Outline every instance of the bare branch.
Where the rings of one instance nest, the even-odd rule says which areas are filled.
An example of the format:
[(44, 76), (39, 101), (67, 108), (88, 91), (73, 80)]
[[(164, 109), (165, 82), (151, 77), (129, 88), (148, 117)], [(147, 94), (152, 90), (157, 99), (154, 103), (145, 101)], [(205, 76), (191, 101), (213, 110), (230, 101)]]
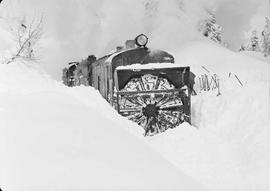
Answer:
[(18, 58), (31, 61), (36, 61), (38, 60), (34, 54), (35, 46), (42, 37), (43, 35), (43, 29), (42, 25), (43, 21), (43, 16), (42, 14), (38, 21), (37, 20), (36, 18), (32, 19), (31, 23), (28, 25), (26, 23), (22, 23), (18, 26), (18, 30), (16, 34), (17, 35), (18, 49), (15, 51), (14, 56), (9, 59), (6, 63), (7, 64), (14, 62), (17, 58)]

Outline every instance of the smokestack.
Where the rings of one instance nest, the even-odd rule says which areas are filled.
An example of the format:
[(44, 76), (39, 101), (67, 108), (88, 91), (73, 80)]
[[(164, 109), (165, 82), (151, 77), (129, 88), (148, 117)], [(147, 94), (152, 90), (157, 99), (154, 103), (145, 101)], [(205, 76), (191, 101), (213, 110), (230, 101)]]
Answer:
[(135, 40), (127, 40), (125, 43), (126, 49), (131, 49), (135, 48)]

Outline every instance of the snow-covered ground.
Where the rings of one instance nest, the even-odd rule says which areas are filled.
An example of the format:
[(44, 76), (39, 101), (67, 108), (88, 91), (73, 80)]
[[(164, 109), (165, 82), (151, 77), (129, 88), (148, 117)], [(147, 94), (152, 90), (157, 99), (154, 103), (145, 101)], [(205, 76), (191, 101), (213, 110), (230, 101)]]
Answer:
[[(149, 143), (152, 145), (170, 161), (188, 174), (195, 178), (206, 186), (211, 190), (222, 191), (224, 190), (237, 191), (269, 190), (270, 184), (268, 180), (270, 169), (270, 131), (269, 127), (270, 121), (270, 64), (256, 59), (243, 56), (213, 45), (197, 42), (188, 46), (177, 55), (179, 64), (190, 65), (197, 77), (204, 73), (209, 74), (201, 66), (207, 68), (212, 74), (216, 73), (220, 77), (221, 95), (217, 97), (217, 92), (201, 92), (199, 95), (192, 97), (192, 119), (194, 127), (188, 125), (180, 126), (176, 129), (171, 130), (149, 139)], [(229, 73), (236, 74), (242, 82), (243, 86), (238, 83), (237, 79), (233, 77), (229, 77)], [(200, 92), (198, 86), (196, 91)]]
[[(107, 44), (117, 39), (110, 39), (115, 33), (108, 35), (107, 32), (113, 24), (117, 34), (123, 23), (108, 22), (103, 18), (105, 28), (99, 31), (104, 35), (91, 36), (91, 31), (85, 29), (85, 23), (79, 19), (72, 20), (80, 25), (72, 34), (73, 41), (65, 42), (70, 36), (62, 37), (70, 27), (70, 21), (75, 16), (68, 13), (70, 20), (64, 26), (54, 23), (52, 28), (61, 28), (58, 38), (50, 38), (49, 34), (45, 44), (53, 44), (45, 59), (53, 61), (44, 63), (23, 63), (19, 62), (0, 66), (0, 186), (3, 191), (35, 190), (134, 190), (198, 190), (223, 191), (268, 191), (270, 187), (269, 177), (270, 170), (270, 65), (267, 58), (252, 52), (235, 53), (207, 41), (198, 40), (196, 31), (189, 31), (190, 24), (184, 25), (172, 14), (167, 14), (165, 5), (159, 18), (153, 17), (156, 23), (165, 23), (165, 27), (155, 26), (150, 30), (155, 32), (153, 45), (161, 46), (166, 43), (175, 57), (176, 64), (182, 66), (190, 66), (196, 77), (195, 89), (198, 95), (192, 97), (192, 126), (186, 123), (159, 135), (145, 138), (141, 127), (118, 115), (96, 90), (85, 86), (70, 88), (50, 78), (39, 66), (49, 65), (51, 69), (61, 68), (64, 63), (62, 57), (67, 55), (73, 59), (84, 54), (89, 54), (88, 49), (77, 45), (83, 42), (94, 46)], [(1, 40), (0, 51), (0, 62), (10, 55), (14, 45), (9, 31), (1, 23), (0, 34)], [(199, 86), (199, 77), (205, 74), (209, 76), (218, 75), (221, 95), (217, 96), (217, 91), (203, 92)], [(111, 15), (116, 15), (104, 8), (104, 16), (111, 22)], [(125, 36), (118, 35), (117, 40), (130, 36), (130, 28), (126, 26)], [(142, 29), (131, 23), (135, 34)], [(117, 4), (107, 1), (109, 8), (113, 6), (118, 11)], [(85, 31), (78, 42), (78, 31)], [(86, 41), (89, 33), (93, 42)], [(73, 4), (79, 4), (75, 1), (68, 5), (73, 9)], [(170, 8), (174, 6), (173, 0), (169, 2)], [(187, 44), (181, 43), (192, 40), (197, 40)], [(64, 45), (58, 50), (57, 43)], [(149, 18), (145, 25), (153, 21)], [(159, 22), (172, 19), (171, 22)], [(92, 6), (81, 6), (86, 9)], [(62, 15), (58, 18), (62, 23)], [(89, 16), (83, 16), (87, 21)], [(130, 23), (130, 19), (126, 17), (127, 22)], [(177, 23), (181, 26), (174, 28)], [(163, 38), (172, 36), (175, 38)], [(164, 1), (162, 5), (168, 4)]]
[(260, 60), (266, 62), (270, 63), (270, 58), (268, 57), (266, 57), (262, 54), (264, 53), (253, 51), (242, 51), (238, 53), (242, 54), (246, 56), (249, 56)]
[(13, 63), (9, 65), (0, 65), (2, 74), (0, 78), (0, 120), (1, 124), (0, 133), (0, 184), (2, 189), (11, 191), (26, 190), (132, 190), (205, 190), (201, 185), (182, 173), (155, 151), (142, 139), (131, 134), (128, 129), (133, 127), (139, 129), (136, 125), (121, 117), (109, 106), (94, 89), (87, 87), (69, 88), (51, 79), (42, 72), (38, 72), (36, 67), (18, 63)]
[[(0, 178), (2, 189), (13, 190), (81, 190), (85, 189), (100, 190), (171, 190), (175, 189), (194, 190), (203, 189), (200, 183), (210, 190), (217, 191), (241, 191), (268, 190), (270, 186), (268, 179), (270, 170), (269, 88), (270, 64), (235, 53), (205, 42), (194, 42), (175, 55), (177, 64), (189, 65), (197, 76), (206, 72), (201, 66), (220, 76), (221, 95), (217, 96), (216, 92), (200, 92), (196, 89), (199, 95), (192, 97), (192, 116), (193, 126), (185, 124), (156, 136), (144, 139), (141, 127), (118, 115), (100, 95), (97, 91), (89, 87), (68, 88), (53, 80), (39, 68), (32, 64), (15, 63), (8, 65), (0, 65), (2, 73), (0, 80), (1, 161), (0, 165), (1, 171)], [(238, 75), (243, 83), (243, 87), (233, 78), (227, 76), (230, 72)]]

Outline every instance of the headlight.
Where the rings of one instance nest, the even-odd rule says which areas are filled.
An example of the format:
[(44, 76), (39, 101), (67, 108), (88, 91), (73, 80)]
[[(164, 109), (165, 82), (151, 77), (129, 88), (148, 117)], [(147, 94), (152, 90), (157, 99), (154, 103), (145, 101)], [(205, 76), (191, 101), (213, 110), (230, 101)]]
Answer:
[(138, 35), (135, 39), (135, 41), (136, 45), (140, 47), (143, 46), (145, 47), (148, 42), (148, 39), (146, 35), (142, 34)]

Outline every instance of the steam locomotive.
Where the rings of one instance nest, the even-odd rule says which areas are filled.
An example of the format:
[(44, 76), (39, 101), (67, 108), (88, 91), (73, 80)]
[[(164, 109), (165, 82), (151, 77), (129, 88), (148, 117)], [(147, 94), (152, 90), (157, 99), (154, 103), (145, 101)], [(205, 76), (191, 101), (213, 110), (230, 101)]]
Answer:
[(164, 131), (170, 128), (174, 128), (185, 121), (190, 123), (191, 119), (191, 96), (190, 67), (184, 67), (174, 64), (174, 57), (166, 51), (147, 48), (148, 38), (143, 34), (136, 36), (135, 40), (130, 40), (126, 41), (126, 47), (118, 47), (116, 51), (110, 54), (104, 56), (98, 59), (92, 55), (81, 62), (75, 62), (69, 63), (69, 66), (63, 70), (63, 82), (68, 86), (75, 86), (80, 85), (91, 86), (97, 89), (104, 98), (122, 115), (142, 126), (145, 130), (145, 135), (153, 135)]

